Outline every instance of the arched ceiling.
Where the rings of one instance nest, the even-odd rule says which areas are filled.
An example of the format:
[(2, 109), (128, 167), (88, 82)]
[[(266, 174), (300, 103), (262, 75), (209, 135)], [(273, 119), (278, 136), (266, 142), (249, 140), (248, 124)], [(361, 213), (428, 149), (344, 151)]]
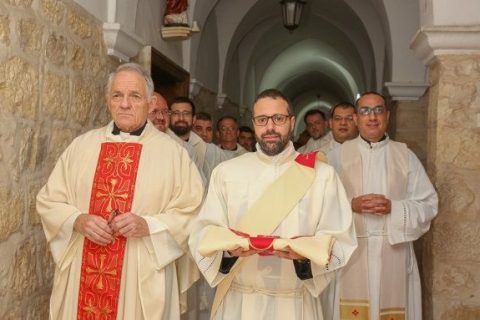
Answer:
[[(268, 87), (278, 87), (288, 94), (299, 110), (309, 109), (313, 102), (328, 104), (341, 100), (352, 100), (358, 91), (369, 90), (386, 91), (397, 100), (416, 98), (422, 95), (419, 88), (427, 88), (425, 67), (410, 49), (410, 43), (419, 28), (419, 12), (423, 9), (419, 0), (307, 0), (300, 27), (291, 34), (282, 26), (280, 0), (188, 0), (188, 14), (190, 22), (196, 21), (202, 30), (185, 41), (167, 41), (161, 38), (158, 29), (161, 24), (165, 0), (130, 0), (126, 6), (122, 0), (109, 0), (101, 5), (95, 0), (74, 0), (105, 22), (104, 29), (105, 37), (114, 41), (107, 44), (113, 55), (128, 59), (144, 44), (151, 45), (190, 72), (193, 81), (214, 93), (223, 101), (226, 96), (240, 107), (239, 114), (245, 114), (259, 90)], [(131, 46), (138, 49), (132, 53)]]
[(216, 94), (220, 101), (224, 101), (226, 97), (240, 106), (239, 114), (248, 115), (253, 100), (260, 90), (269, 87), (276, 87), (284, 91), (294, 103), (296, 111), (300, 114), (313, 107), (328, 107), (341, 100), (353, 101), (358, 92), (365, 90), (401, 89), (425, 85), (425, 68), (410, 52), (409, 44), (419, 26), (419, 0), (403, 0), (399, 2), (387, 0), (307, 0), (300, 27), (291, 34), (282, 26), (280, 0), (188, 0), (188, 14), (190, 22), (196, 21), (202, 30), (187, 41), (165, 41), (160, 38), (158, 30), (166, 0), (135, 0), (127, 7), (119, 0), (111, 0), (100, 8), (95, 0), (74, 0), (96, 14), (101, 20), (119, 25), (125, 34), (134, 36), (153, 46), (190, 72), (192, 81)]
[[(327, 107), (339, 101), (353, 101), (358, 93), (367, 89), (376, 89), (383, 79), (376, 79), (384, 73), (386, 45), (389, 43), (388, 34), (382, 24), (384, 13), (373, 10), (374, 6), (370, 2), (359, 9), (351, 6), (348, 1), (336, 0), (310, 0), (305, 7), (300, 27), (291, 33), (283, 27), (281, 17), (281, 8), (278, 0), (233, 0), (225, 1), (221, 0), (216, 2), (206, 19), (215, 19), (217, 24), (220, 56), (219, 66), (218, 93), (225, 93), (243, 107), (250, 108), (254, 98), (259, 91), (272, 87), (281, 89), (294, 103), (297, 112), (317, 106)], [(366, 24), (362, 19), (366, 12), (369, 19)], [(375, 34), (369, 34), (369, 30), (375, 29)], [(198, 50), (203, 50), (200, 42)]]

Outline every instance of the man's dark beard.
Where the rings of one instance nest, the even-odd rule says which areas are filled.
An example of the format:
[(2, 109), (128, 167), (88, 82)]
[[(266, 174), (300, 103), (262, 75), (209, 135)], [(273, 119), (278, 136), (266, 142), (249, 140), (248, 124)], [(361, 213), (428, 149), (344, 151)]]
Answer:
[(183, 136), (187, 134), (191, 131), (192, 127), (193, 126), (187, 126), (189, 125), (185, 122), (182, 122), (188, 125), (184, 126), (178, 126), (178, 121), (174, 126), (173, 123), (171, 126), (171, 130), (178, 136)]
[(288, 144), (292, 135), (292, 133), (290, 130), (286, 137), (281, 137), (281, 135), (277, 132), (272, 130), (264, 133), (263, 135), (270, 135), (275, 134), (280, 137), (280, 140), (276, 142), (268, 143), (264, 142), (262, 137), (255, 135), (259, 145), (262, 151), (269, 156), (274, 156), (282, 152)]

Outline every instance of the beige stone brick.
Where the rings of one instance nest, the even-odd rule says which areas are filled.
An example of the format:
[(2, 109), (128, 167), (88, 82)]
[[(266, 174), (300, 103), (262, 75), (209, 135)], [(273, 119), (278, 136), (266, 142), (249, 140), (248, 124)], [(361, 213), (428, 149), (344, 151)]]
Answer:
[(26, 205), (28, 214), (28, 224), (31, 226), (40, 226), (41, 221), (39, 216), (36, 210), (36, 197), (38, 193), (43, 186), (45, 182), (44, 180), (40, 181), (42, 182), (38, 181), (29, 185), (28, 189), (28, 193), (27, 195), (28, 197)]
[(91, 52), (96, 56), (100, 56), (104, 60), (107, 55), (107, 50), (105, 44), (103, 35), (103, 31), (101, 28), (97, 28), (94, 33), (92, 44), (92, 48)]
[(42, 10), (46, 18), (50, 21), (56, 25), (58, 25), (63, 21), (65, 13), (65, 6), (63, 2), (58, 0), (42, 0), (41, 4), (42, 6)]
[(31, 18), (26, 18), (19, 21), (19, 39), (21, 48), (31, 53), (40, 53), (41, 45), (42, 45), (43, 27), (35, 20)]
[(438, 295), (438, 294), (450, 297), (451, 300), (466, 301), (471, 298), (471, 294), (479, 290), (480, 276), (477, 269), (474, 264), (469, 263), (461, 264), (451, 261), (436, 261), (436, 266), (433, 272), (436, 272), (436, 280), (434, 284), (434, 295)]
[(38, 256), (39, 254), (38, 261), (40, 266), (40, 270), (42, 270), (40, 277), (42, 285), (45, 291), (50, 292), (52, 285), (51, 279), (53, 279), (55, 269), (55, 265), (43, 231), (41, 228), (38, 228), (39, 234), (39, 239), (37, 242), (39, 248), (38, 251)]
[(33, 1), (34, 0), (6, 0), (6, 2), (10, 4), (10, 5), (27, 8), (30, 7)]
[(47, 73), (44, 77), (43, 87), (42, 94), (42, 109), (45, 115), (52, 119), (65, 120), (68, 112), (69, 104), (69, 82), (67, 77), (58, 75), (51, 73)]
[(21, 226), (24, 211), (24, 207), (22, 193), (18, 190), (12, 189), (11, 186), (4, 185), (0, 185), (0, 203), (2, 204), (0, 207), (0, 241), (6, 240), (9, 236), (18, 231)]
[[(36, 67), (23, 60), (18, 57), (14, 57), (6, 61), (0, 63), (0, 98), (2, 102), (2, 107), (4, 111), (19, 115), (28, 119), (36, 119), (37, 114), (38, 94), (38, 72)], [(2, 70), (4, 75), (2, 76)]]
[[(463, 170), (454, 170), (451, 166), (445, 165), (440, 168), (444, 174), (438, 178), (437, 183), (438, 192), (442, 195), (441, 198), (442, 207), (445, 213), (437, 217), (437, 221), (449, 221), (453, 219), (457, 219), (464, 220), (468, 218), (471, 211), (475, 212), (475, 206), (477, 194), (476, 190), (479, 186), (477, 181), (480, 177), (480, 173), (466, 172)], [(473, 175), (470, 178), (469, 175)]]
[[(104, 126), (111, 121), (111, 116), (106, 105), (105, 101), (100, 100), (94, 107), (94, 116), (92, 125), (95, 127), (99, 127)], [(100, 92), (102, 92), (102, 98), (103, 96), (103, 88), (99, 88)]]
[[(33, 165), (35, 171), (39, 171), (43, 170), (46, 164), (47, 159), (48, 149), (49, 136), (46, 124), (41, 124), (35, 131), (32, 153), (32, 157)], [(47, 164), (50, 165), (52, 164)]]
[(86, 124), (90, 118), (92, 109), (99, 99), (99, 93), (95, 84), (90, 81), (82, 80), (79, 79), (74, 82), (73, 88), (71, 108), (71, 120), (76, 122), (82, 126)]
[(474, 305), (472, 306), (465, 306), (464, 304), (460, 304), (455, 307), (442, 314), (440, 320), (476, 320), (480, 319), (480, 307)]
[(445, 163), (449, 163), (461, 167), (472, 169), (480, 169), (480, 149), (480, 134), (477, 133), (478, 129), (455, 127), (439, 127), (437, 134), (438, 145), (437, 146), (437, 161)]
[(14, 256), (11, 267), (12, 267), (12, 289), (17, 298), (20, 298), (28, 294), (32, 294), (40, 288), (40, 280), (36, 273), (37, 266), (38, 262), (37, 261), (39, 246), (35, 244), (32, 238), (27, 238), (16, 250)]
[[(479, 263), (480, 261), (480, 257), (477, 253), (480, 246), (480, 237), (478, 237), (480, 226), (480, 222), (464, 221), (460, 219), (455, 219), (455, 223), (448, 222), (436, 223), (435, 224), (433, 243), (434, 256), (438, 259), (443, 259), (451, 261), (464, 261), (468, 259), (467, 261)], [(446, 212), (442, 210), (442, 214), (446, 214)], [(438, 274), (434, 277), (437, 278)]]
[(89, 63), (89, 67), (90, 75), (100, 80), (106, 79), (105, 67), (105, 63), (104, 59), (97, 55), (91, 54), (90, 56)]
[(10, 19), (8, 15), (0, 15), (0, 42), (8, 45), (10, 42)]
[(30, 172), (33, 168), (34, 159), (32, 158), (33, 138), (34, 133), (32, 128), (28, 126), (22, 125), (18, 125), (15, 133), (16, 137), (15, 148), (18, 155), (18, 159), (15, 165), (15, 169), (14, 174), (19, 177)]
[(52, 131), (51, 137), (49, 141), (49, 151), (47, 155), (47, 163), (55, 164), (58, 159), (63, 152), (73, 139), (76, 136), (75, 131), (69, 128), (53, 128)]
[(71, 68), (77, 71), (85, 71), (86, 63), (86, 54), (85, 49), (78, 45), (74, 44), (71, 48), (70, 50), (71, 50), (69, 61), (69, 66), (70, 64)]
[(33, 164), (31, 156), (32, 152), (32, 144), (33, 130), (27, 125), (23, 125), (15, 121), (13, 117), (2, 113), (0, 116), (0, 120), (3, 124), (0, 128), (0, 138), (2, 158), (6, 172), (0, 170), (1, 181), (5, 183), (17, 183), (24, 174), (33, 168)]
[(49, 35), (46, 45), (46, 58), (55, 65), (60, 66), (64, 64), (65, 62), (67, 51), (67, 41), (65, 37), (54, 32)]
[(33, 296), (30, 302), (26, 304), (25, 308), (22, 310), (24, 315), (23, 319), (45, 319), (45, 320), (49, 318), (49, 303), (50, 293), (44, 293), (42, 294)]
[(91, 38), (93, 33), (90, 20), (83, 15), (79, 12), (74, 9), (68, 11), (68, 24), (71, 31), (78, 36), (83, 39), (87, 39)]

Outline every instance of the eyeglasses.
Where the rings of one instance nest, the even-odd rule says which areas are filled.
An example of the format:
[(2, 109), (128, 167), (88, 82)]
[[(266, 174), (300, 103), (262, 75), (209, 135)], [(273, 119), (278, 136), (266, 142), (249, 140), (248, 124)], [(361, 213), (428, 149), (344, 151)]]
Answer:
[(372, 112), (376, 115), (383, 114), (386, 110), (384, 106), (379, 105), (372, 108), (366, 106), (360, 107), (359, 107), (357, 112), (358, 112), (359, 115), (364, 116), (370, 115)]
[(171, 116), (176, 117), (187, 117), (192, 116), (192, 112), (190, 111), (183, 111), (175, 110), (177, 111), (172, 111), (170, 112)]
[(338, 122), (340, 122), (344, 120), (347, 122), (351, 122), (353, 121), (353, 117), (354, 116), (350, 115), (344, 117), (337, 115), (332, 117), (333, 121)]
[(275, 114), (271, 116), (260, 115), (260, 116), (253, 117), (253, 121), (255, 125), (260, 126), (266, 126), (268, 123), (269, 119), (273, 119), (272, 120), (275, 125), (281, 125), (285, 124), (287, 120), (292, 116), (289, 115), (279, 114)]
[(164, 116), (165, 117), (169, 115), (170, 115), (170, 111), (167, 109), (164, 109), (160, 110), (155, 110), (149, 113), (151, 116), (156, 117), (160, 115)]

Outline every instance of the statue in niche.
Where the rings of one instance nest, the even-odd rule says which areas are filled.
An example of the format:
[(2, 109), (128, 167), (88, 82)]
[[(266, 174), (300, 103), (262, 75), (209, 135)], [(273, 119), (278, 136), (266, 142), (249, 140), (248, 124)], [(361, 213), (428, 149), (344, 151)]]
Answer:
[(188, 19), (187, 14), (188, 0), (166, 0), (166, 5), (164, 17), (164, 26), (168, 27), (173, 26), (188, 26)]

